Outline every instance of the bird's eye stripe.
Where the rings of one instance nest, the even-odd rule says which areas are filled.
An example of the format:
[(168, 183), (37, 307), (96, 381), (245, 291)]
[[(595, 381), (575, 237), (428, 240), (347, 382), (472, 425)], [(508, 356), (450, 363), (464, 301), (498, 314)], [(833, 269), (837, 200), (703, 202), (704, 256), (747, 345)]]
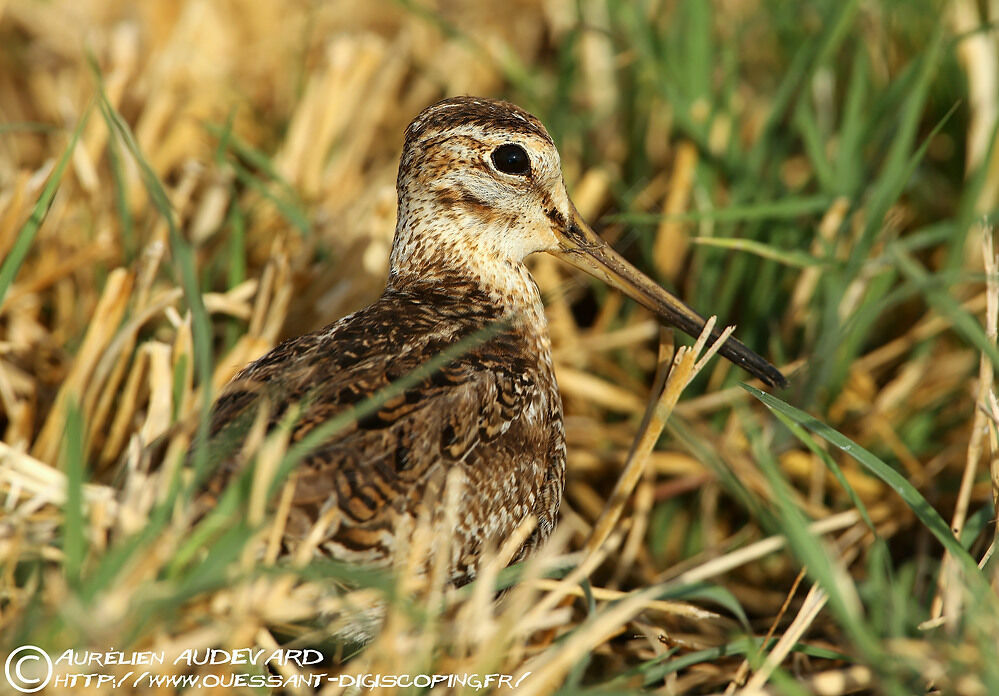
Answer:
[(531, 171), (531, 163), (527, 152), (522, 146), (512, 143), (507, 143), (498, 147), (492, 152), (491, 157), (492, 162), (496, 169), (502, 173), (514, 175), (530, 175)]

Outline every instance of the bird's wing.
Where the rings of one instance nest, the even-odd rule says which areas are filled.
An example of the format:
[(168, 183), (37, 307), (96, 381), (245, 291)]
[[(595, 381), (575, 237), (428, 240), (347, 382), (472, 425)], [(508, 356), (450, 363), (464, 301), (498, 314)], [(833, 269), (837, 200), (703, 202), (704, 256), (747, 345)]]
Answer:
[[(536, 387), (537, 367), (512, 331), (501, 331), (361, 417), (347, 422), (307, 456), (298, 469), (289, 531), (302, 535), (334, 504), (340, 511), (339, 531), (333, 536), (349, 551), (371, 549), (385, 536), (399, 511), (421, 503), (428, 480), (459, 463), (474, 466), (485, 460), (491, 468), (516, 463), (517, 454), (503, 438), (513, 427), (511, 437), (543, 461), (551, 446), (541, 429), (525, 427), (522, 416), (548, 407), (537, 402), (542, 396)], [(461, 332), (429, 319), (422, 321), (418, 307), (402, 322), (396, 307), (386, 327), (377, 304), (320, 332), (287, 341), (237, 374), (215, 404), (211, 429), (213, 440), (238, 443), (261, 407), (268, 408), (268, 427), (276, 426), (294, 403), (302, 408), (292, 427), (291, 440), (297, 442), (322, 425), (417, 370), (463, 337)], [(225, 470), (210, 488), (217, 492), (228, 477)], [(524, 486), (538, 486), (540, 481), (523, 481)]]

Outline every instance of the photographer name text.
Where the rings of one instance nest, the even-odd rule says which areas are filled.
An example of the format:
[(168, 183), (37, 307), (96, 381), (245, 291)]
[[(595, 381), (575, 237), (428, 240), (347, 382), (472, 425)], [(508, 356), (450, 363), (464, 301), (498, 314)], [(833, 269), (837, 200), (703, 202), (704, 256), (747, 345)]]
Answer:
[[(186, 649), (169, 663), (173, 665), (201, 666), (206, 665), (292, 665), (304, 667), (321, 663), (324, 659), (321, 652), (311, 649), (280, 649), (270, 650), (258, 648), (243, 648), (230, 650), (218, 649)], [(164, 651), (136, 651), (128, 652), (112, 650), (104, 651), (74, 650), (68, 648), (52, 661), (57, 665), (63, 664), (81, 667), (102, 667), (119, 665), (138, 666), (167, 664), (167, 657)]]

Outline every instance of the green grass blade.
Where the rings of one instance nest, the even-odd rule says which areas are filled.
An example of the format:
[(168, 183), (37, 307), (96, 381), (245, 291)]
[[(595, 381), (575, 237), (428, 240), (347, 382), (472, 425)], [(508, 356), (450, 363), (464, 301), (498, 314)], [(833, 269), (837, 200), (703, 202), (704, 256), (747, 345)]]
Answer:
[(808, 157), (822, 190), (831, 193), (839, 193), (839, 188), (834, 170), (826, 154), (824, 140), (811, 105), (808, 101), (803, 99), (799, 101), (794, 116), (794, 123), (800, 135)]
[(851, 501), (860, 514), (866, 524), (876, 536), (876, 529), (870, 517), (867, 509), (860, 497), (849, 483), (838, 464), (824, 451), (807, 431), (786, 415), (779, 411), (773, 411), (774, 415), (811, 451), (822, 460), (824, 464), (833, 474), (839, 484), (847, 493)]
[(771, 513), (721, 459), (715, 451), (708, 446), (688, 428), (684, 426), (682, 420), (674, 414), (666, 424), (667, 432), (681, 443), (716, 476), (723, 489), (755, 519), (759, 520), (764, 527), (772, 528), (776, 526), (776, 521)]
[[(208, 431), (208, 419), (213, 396), (211, 392), (212, 364), (212, 336), (211, 325), (198, 284), (194, 249), (181, 234), (177, 226), (172, 206), (166, 192), (153, 169), (144, 156), (130, 128), (124, 119), (113, 107), (108, 98), (95, 60), (91, 57), (92, 68), (98, 84), (100, 111), (112, 135), (120, 138), (138, 165), (143, 182), (152, 203), (167, 224), (172, 254), (178, 270), (185, 299), (191, 312), (195, 370), (201, 387), (202, 403), (202, 415), (198, 427), (199, 442), (203, 442)], [(195, 453), (195, 471), (202, 469), (208, 464), (202, 448), (197, 447)]]
[(128, 194), (127, 177), (124, 167), (120, 144), (116, 138), (108, 138), (108, 152), (117, 220), (121, 231), (122, 245), (126, 261), (130, 263), (135, 257), (138, 252), (138, 242), (135, 232), (134, 224), (128, 202)]
[(13, 245), (0, 267), (0, 307), (8, 290), (28, 253), (40, 226), (45, 218), (62, 178), (63, 174), (88, 120), (93, 108), (93, 102), (87, 106), (80, 118), (67, 146), (63, 151), (28, 219), (18, 232)]
[(918, 70), (914, 76), (914, 84), (904, 101), (898, 123), (892, 134), (890, 149), (870, 197), (867, 207), (867, 222), (859, 240), (851, 252), (850, 267), (855, 270), (863, 263), (883, 226), (884, 218), (890, 208), (902, 193), (918, 163), (922, 160), (929, 143), (953, 114), (957, 106), (953, 106), (913, 153), (913, 147), (929, 90), (930, 82), (936, 68), (943, 41), (943, 26), (942, 23), (924, 53), (920, 55)]
[(877, 662), (881, 653), (877, 642), (864, 623), (858, 594), (849, 576), (838, 569), (831, 560), (827, 545), (809, 530), (809, 521), (795, 503), (790, 487), (769, 451), (763, 445), (759, 436), (753, 440), (753, 449), (758, 463), (769, 483), (780, 520), (779, 530), (786, 538), (793, 553), (826, 593), (830, 606), (840, 623), (846, 630), (862, 655)]
[(896, 492), (922, 523), (957, 560), (971, 584), (980, 591), (989, 592), (976, 563), (956, 538), (947, 523), (910, 482), (895, 470), (872, 453), (821, 421), (769, 394), (742, 383), (743, 388), (773, 411), (781, 413), (794, 422), (806, 428), (851, 456), (860, 464)]
[(978, 350), (987, 355), (994, 365), (999, 366), (999, 351), (989, 340), (979, 321), (962, 307), (960, 303), (939, 284), (933, 282), (934, 278), (914, 259), (898, 247), (893, 247), (892, 253), (901, 272), (921, 290), (926, 300), (937, 312), (951, 321), (955, 330)]
[(722, 607), (736, 617), (748, 635), (752, 637), (753, 631), (748, 616), (736, 597), (726, 588), (705, 583), (698, 583), (669, 589), (659, 598), (665, 600), (697, 600), (710, 602)]
[(713, 15), (711, 4), (702, 0), (685, 0), (680, 7), (680, 15), (678, 19), (684, 27), (681, 60), (686, 69), (682, 74), (685, 84), (687, 95), (693, 100), (706, 99), (710, 101), (713, 89), (712, 73), (714, 65), (714, 54), (712, 29)]
[(638, 225), (657, 225), (664, 221), (685, 222), (698, 222), (707, 221), (723, 223), (745, 222), (788, 219), (821, 213), (828, 209), (834, 199), (826, 193), (812, 196), (790, 197), (762, 202), (673, 215), (667, 215), (644, 213), (625, 213), (606, 216), (602, 222), (621, 222)]
[(859, 50), (854, 53), (853, 61), (840, 122), (837, 152), (834, 159), (834, 167), (838, 184), (837, 192), (847, 196), (853, 197), (861, 186), (861, 174), (864, 160), (863, 149), (863, 137), (865, 125), (868, 121), (866, 106), (870, 89), (870, 75), (867, 55), (864, 50)]
[[(717, 661), (724, 657), (739, 656), (749, 656), (757, 651), (758, 647), (748, 640), (738, 639), (717, 647), (687, 653), (677, 657), (678, 648), (671, 648), (664, 653), (637, 666), (623, 672), (604, 684), (579, 692), (583, 694), (636, 693), (636, 691), (615, 691), (619, 684), (628, 684), (639, 678), (645, 687), (653, 686), (669, 675), (697, 664)], [(841, 652), (800, 643), (796, 643), (792, 649), (793, 652), (819, 659), (840, 660), (852, 662), (854, 658)], [(764, 649), (771, 650), (778, 640), (772, 638), (764, 644)]]
[(985, 530), (991, 523), (995, 522), (995, 507), (989, 503), (980, 508), (974, 513), (968, 517), (961, 532), (960, 538), (960, 542), (963, 547), (967, 549)]
[(73, 588), (79, 585), (87, 545), (86, 536), (86, 520), (83, 491), (85, 475), (85, 439), (82, 413), (77, 402), (68, 403), (66, 418), (66, 427), (63, 450), (63, 466), (67, 479), (66, 499), (64, 507), (63, 536), (64, 570), (68, 582)]
[(801, 86), (806, 83), (817, 67), (831, 55), (847, 36), (859, 6), (859, 0), (847, 0), (843, 2), (828, 3), (829, 15), (822, 20), (822, 35), (817, 40), (803, 41), (795, 56), (790, 63), (772, 100), (769, 114), (763, 128), (763, 135), (757, 140), (749, 157), (751, 171), (758, 172), (772, 155), (770, 137), (784, 121), (786, 115), (796, 96), (802, 92)]
[(231, 124), (221, 125), (206, 122), (201, 125), (212, 135), (219, 140), (219, 151), (229, 151), (256, 169), (263, 172), (268, 179), (279, 185), (285, 194), (292, 197), (296, 196), (294, 190), (289, 182), (278, 172), (271, 159), (264, 153), (247, 143), (231, 130)]
[(264, 198), (272, 203), (286, 220), (290, 223), (304, 236), (309, 233), (310, 227), (307, 216), (298, 203), (290, 198), (279, 196), (264, 182), (257, 178), (247, 169), (234, 160), (232, 164), (238, 180), (245, 185), (258, 193)]
[(775, 261), (783, 265), (796, 268), (819, 267), (827, 265), (824, 260), (817, 258), (806, 252), (795, 250), (782, 250), (768, 244), (750, 239), (740, 238), (696, 237), (691, 239), (691, 243), (736, 251), (748, 252), (762, 258)]
[(9, 133), (50, 133), (60, 130), (59, 127), (51, 124), (39, 122), (12, 122), (10, 123), (0, 124), (0, 135), (5, 135)]
[(187, 381), (188, 365), (190, 357), (188, 353), (182, 353), (177, 358), (173, 369), (171, 391), (172, 395), (171, 408), (171, 424), (176, 423), (180, 415), (179, 410), (182, 402), (185, 389), (185, 385)]

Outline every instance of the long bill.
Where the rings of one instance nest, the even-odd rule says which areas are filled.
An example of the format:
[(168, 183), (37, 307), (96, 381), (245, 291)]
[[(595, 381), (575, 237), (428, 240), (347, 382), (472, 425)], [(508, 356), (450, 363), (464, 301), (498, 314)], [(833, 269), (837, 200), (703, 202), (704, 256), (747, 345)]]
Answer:
[[(630, 264), (599, 237), (586, 223), (572, 205), (571, 218), (563, 229), (555, 229), (561, 247), (552, 253), (572, 265), (618, 289), (651, 311), (665, 324), (671, 325), (696, 338), (705, 326), (706, 320)], [(779, 370), (735, 338), (730, 337), (718, 350), (721, 354), (772, 387), (787, 387), (787, 380)], [(721, 333), (717, 328), (712, 331), (710, 340), (715, 341)]]

